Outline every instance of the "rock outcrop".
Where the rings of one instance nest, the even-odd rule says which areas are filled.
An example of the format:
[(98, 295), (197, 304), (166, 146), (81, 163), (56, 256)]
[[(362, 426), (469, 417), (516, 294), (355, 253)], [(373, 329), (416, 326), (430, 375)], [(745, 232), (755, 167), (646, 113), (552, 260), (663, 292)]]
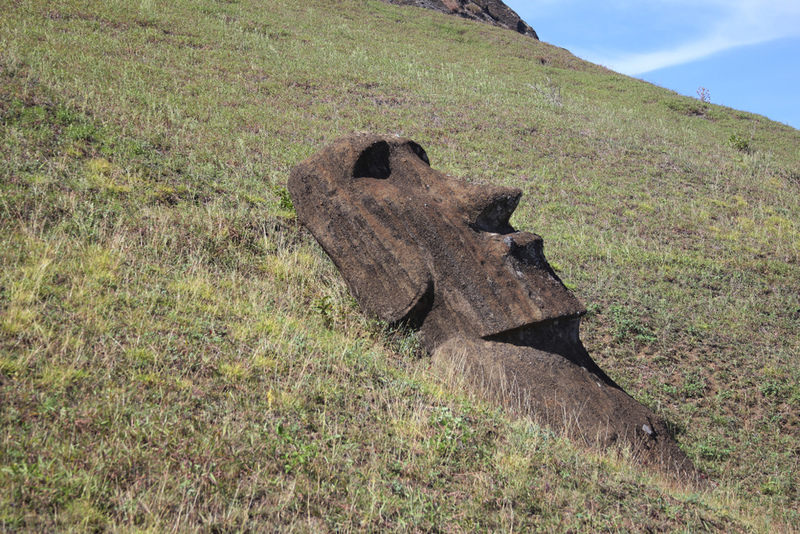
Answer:
[(292, 169), (288, 185), (298, 216), (337, 266), (362, 309), (390, 323), (405, 323), (420, 330), (422, 340), (438, 368), (459, 378), (512, 409), (601, 447), (625, 445), (644, 463), (684, 474), (694, 474), (694, 467), (670, 436), (664, 421), (628, 395), (597, 366), (579, 340), (579, 322), (586, 309), (564, 285), (546, 261), (541, 236), (515, 230), (508, 222), (522, 195), (518, 188), (468, 183), (431, 169), (426, 151), (415, 142), (395, 136), (356, 134), (333, 143)]
[(531, 37), (538, 40), (536, 32), (511, 9), (500, 0), (382, 0), (388, 3), (413, 6), (436, 10), (444, 13), (456, 15), (473, 20), (484, 22), (500, 27), (506, 28)]

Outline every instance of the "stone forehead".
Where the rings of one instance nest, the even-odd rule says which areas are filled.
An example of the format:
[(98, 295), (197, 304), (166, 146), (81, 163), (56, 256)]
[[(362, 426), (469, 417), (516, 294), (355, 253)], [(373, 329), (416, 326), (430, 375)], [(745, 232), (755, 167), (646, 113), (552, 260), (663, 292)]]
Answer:
[[(357, 134), (335, 141), (309, 160), (326, 162), (325, 167), (320, 169), (325, 179), (339, 186), (344, 186), (348, 189), (357, 187), (359, 178), (387, 179), (394, 173), (393, 178), (403, 180), (410, 178), (409, 174), (416, 175), (422, 174), (439, 175), (438, 171), (431, 168), (427, 154), (421, 146), (413, 141), (397, 136), (380, 136), (372, 134)], [(416, 167), (416, 172), (411, 171)]]
[[(431, 197), (437, 202), (452, 208), (439, 212), (441, 217), (459, 220), (471, 225), (483, 226), (492, 225), (495, 220), (506, 230), (511, 231), (508, 221), (523, 194), (519, 188), (469, 182), (446, 174), (431, 167), (429, 158), (425, 150), (417, 142), (395, 135), (382, 136), (364, 133), (352, 135), (336, 141), (303, 163), (314, 167), (316, 178), (325, 184), (319, 184), (318, 193), (330, 197), (346, 197), (353, 202), (367, 202), (370, 198), (375, 199), (403, 195), (412, 195), (404, 198), (412, 202), (402, 206), (405, 210), (417, 210), (428, 205), (424, 197)], [(388, 201), (399, 208), (395, 198)], [(416, 204), (413, 199), (419, 199), (422, 203)]]

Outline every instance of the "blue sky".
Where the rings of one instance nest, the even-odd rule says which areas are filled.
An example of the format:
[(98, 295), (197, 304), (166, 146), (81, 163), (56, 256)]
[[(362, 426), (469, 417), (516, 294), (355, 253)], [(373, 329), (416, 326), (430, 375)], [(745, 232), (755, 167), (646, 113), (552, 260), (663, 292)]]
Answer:
[(707, 89), (711, 102), (759, 114), (800, 130), (800, 0), (613, 0), (606, 2), (579, 0), (503, 0), (535, 29), (542, 41), (564, 48), (584, 59), (689, 96), (697, 97), (697, 91), (701, 86)]

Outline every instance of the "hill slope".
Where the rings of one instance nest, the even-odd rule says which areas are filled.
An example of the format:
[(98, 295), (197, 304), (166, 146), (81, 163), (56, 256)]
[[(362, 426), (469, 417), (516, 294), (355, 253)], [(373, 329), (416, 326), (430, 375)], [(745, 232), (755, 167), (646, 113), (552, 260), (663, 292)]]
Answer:
[[(800, 455), (800, 266), (800, 132), (751, 114), (700, 102), (581, 61), (565, 51), (501, 29), (426, 11), (408, 19), (406, 9), (371, 0), (111, 2), (31, 1), (4, 10), (0, 16), (0, 233), (0, 526), (10, 531), (330, 530), (751, 531), (789, 531), (799, 529), (797, 472)], [(294, 164), (344, 133), (363, 130), (403, 134), (424, 146), (434, 167), (464, 178), (519, 186), (526, 192), (512, 225), (543, 235), (548, 259), (590, 310), (581, 335), (598, 364), (630, 393), (672, 422), (679, 443), (712, 482), (707, 489), (686, 487), (632, 467), (621, 452), (593, 452), (472, 396), (456, 382), (433, 375), (412, 334), (391, 331), (361, 316), (333, 265), (295, 221), (284, 183)]]

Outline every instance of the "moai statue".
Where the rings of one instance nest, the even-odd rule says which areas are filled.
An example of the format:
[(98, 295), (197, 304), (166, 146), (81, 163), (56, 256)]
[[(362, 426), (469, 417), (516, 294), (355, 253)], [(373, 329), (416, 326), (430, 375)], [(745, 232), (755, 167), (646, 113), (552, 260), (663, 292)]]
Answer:
[(288, 188), (299, 217), (339, 269), (356, 300), (364, 310), (390, 323), (403, 323), (419, 330), (423, 343), (438, 368), (448, 370), (516, 412), (526, 414), (572, 436), (603, 447), (615, 444), (630, 447), (641, 462), (685, 475), (694, 475), (695, 469), (670, 436), (664, 421), (627, 394), (597, 366), (579, 340), (579, 322), (586, 310), (555, 274), (544, 257), (542, 237), (513, 229), (508, 222), (523, 193), (517, 188), (469, 183), (432, 169), (427, 154), (417, 143), (400, 137), (357, 134), (338, 140), (292, 169)]

